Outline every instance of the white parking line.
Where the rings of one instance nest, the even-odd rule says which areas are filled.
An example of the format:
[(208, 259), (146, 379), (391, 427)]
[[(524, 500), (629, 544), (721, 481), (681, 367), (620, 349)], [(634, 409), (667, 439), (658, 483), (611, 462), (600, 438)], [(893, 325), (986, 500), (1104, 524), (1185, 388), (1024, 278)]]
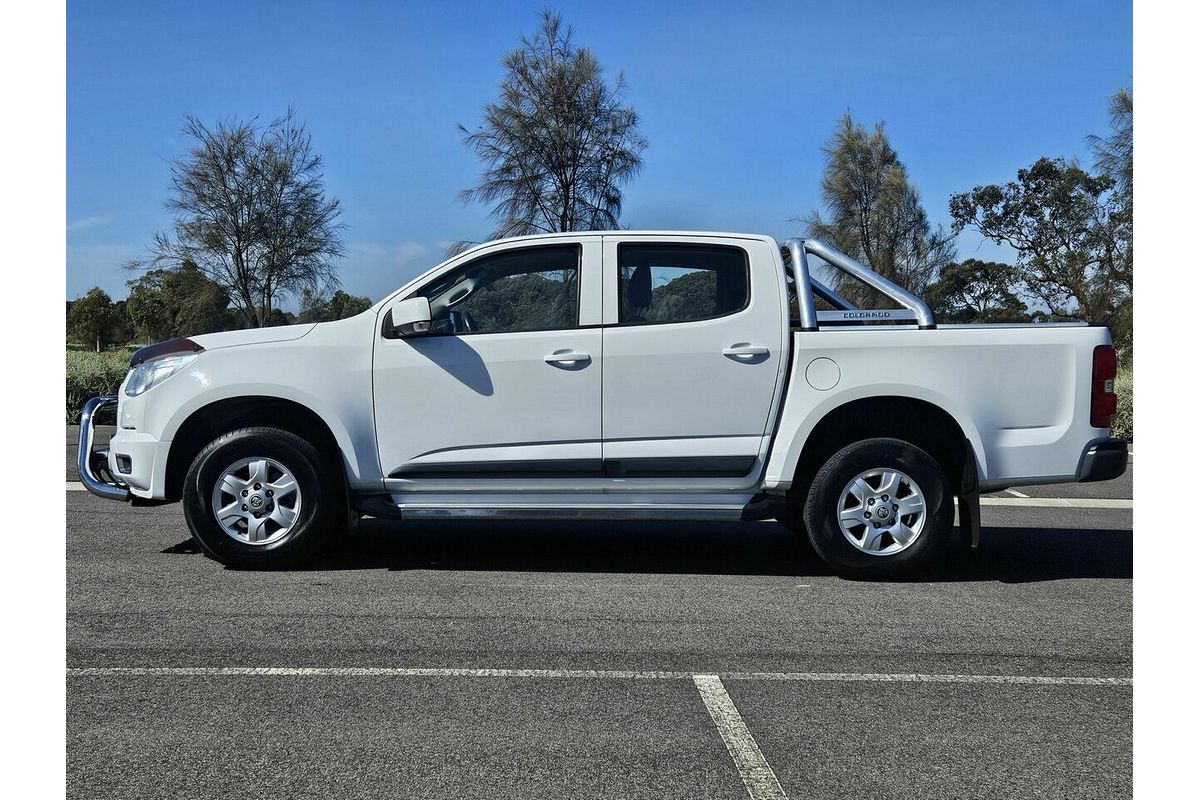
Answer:
[[(697, 678), (697, 673), (683, 671), (596, 670), (494, 668), (304, 667), (76, 667), (66, 669), (67, 677), (160, 676), (164, 677), (217, 676), (443, 677), (676, 680)], [(883, 673), (749, 672), (719, 673), (723, 680), (758, 680), (812, 682), (904, 682), (921, 683), (1132, 686), (1132, 678), (1118, 677)]]
[(82, 483), (77, 481), (66, 481), (66, 491), (86, 491), (86, 489)]
[(726, 747), (752, 800), (787, 800), (787, 796), (725, 688), (723, 680), (765, 681), (991, 684), (1019, 684), (1053, 686), (1132, 686), (1132, 678), (1122, 677), (990, 675), (897, 673), (732, 672), (721, 675), (679, 671), (441, 668), (357, 667), (77, 667), (65, 669), (67, 677), (90, 677), (159, 676), (163, 677), (218, 676), (441, 677), (599, 679), (692, 680), (702, 700)]
[(1055, 508), (1108, 509), (1133, 509), (1133, 499), (1087, 498), (1054, 498), (1032, 497), (980, 497), (980, 503), (984, 506), (993, 506)]
[(693, 676), (694, 683), (735, 765), (752, 800), (787, 800), (787, 796), (718, 676), (697, 674)]
[(966, 684), (1047, 685), (1054, 686), (1132, 686), (1132, 678), (1113, 677), (986, 675), (957, 674), (881, 673), (786, 673), (736, 672), (723, 674), (724, 680), (762, 680), (828, 682), (856, 682)]
[(1028, 495), (1013, 489), (1007, 489), (1006, 491), (1011, 495), (1015, 497), (1022, 498), (1027, 498), (1030, 496)]
[(341, 677), (364, 676), (407, 677), (446, 677), (616, 679), (691, 679), (693, 672), (590, 670), (450, 668), (333, 667), (84, 667), (67, 669), (67, 676), (321, 676)]

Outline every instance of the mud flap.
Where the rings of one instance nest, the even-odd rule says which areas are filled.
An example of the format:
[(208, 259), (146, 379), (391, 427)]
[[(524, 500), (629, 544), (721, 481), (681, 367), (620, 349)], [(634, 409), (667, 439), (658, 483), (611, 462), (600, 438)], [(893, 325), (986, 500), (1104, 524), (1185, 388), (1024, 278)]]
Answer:
[(384, 519), (402, 519), (402, 511), (391, 498), (390, 494), (382, 493), (374, 494), (357, 494), (352, 497), (353, 513), (359, 516), (367, 516)]
[(970, 442), (965, 440), (963, 466), (958, 497), (958, 513), (960, 533), (963, 543), (972, 548), (978, 548), (981, 524), (980, 503), (976, 456)]
[(744, 506), (741, 517), (742, 521), (761, 521), (773, 519), (786, 519), (787, 509), (786, 500), (783, 496), (760, 493), (755, 496)]

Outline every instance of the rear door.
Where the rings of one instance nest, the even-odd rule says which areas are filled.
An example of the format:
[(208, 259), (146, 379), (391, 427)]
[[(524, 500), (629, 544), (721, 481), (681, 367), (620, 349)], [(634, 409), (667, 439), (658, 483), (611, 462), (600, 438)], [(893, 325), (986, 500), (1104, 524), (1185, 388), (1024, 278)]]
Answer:
[(628, 235), (604, 237), (605, 314), (602, 407), (605, 476), (633, 480), (720, 479), (732, 485), (750, 485), (761, 469), (765, 438), (785, 364), (787, 331), (784, 280), (771, 247), (765, 240), (712, 237), (658, 237)]

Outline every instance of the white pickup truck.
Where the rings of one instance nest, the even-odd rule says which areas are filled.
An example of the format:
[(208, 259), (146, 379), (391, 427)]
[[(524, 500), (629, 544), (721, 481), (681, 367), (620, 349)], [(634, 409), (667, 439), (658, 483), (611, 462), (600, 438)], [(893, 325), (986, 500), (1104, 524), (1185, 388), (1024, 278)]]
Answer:
[[(775, 519), (806, 536), (833, 569), (847, 576), (885, 577), (924, 567), (950, 541), (957, 498), (961, 535), (971, 545), (979, 539), (979, 492), (1020, 485), (1111, 479), (1126, 470), (1127, 443), (1109, 438), (1116, 360), (1107, 329), (1083, 325), (938, 325), (923, 301), (823, 243), (743, 234), (620, 231), (544, 235), (488, 242), (449, 259), (357, 316), (334, 322), (201, 335), (157, 344), (137, 352), (117, 396), (90, 399), (82, 416), (78, 464), (82, 482), (96, 495), (143, 504), (181, 501), (191, 533), (209, 555), (229, 566), (272, 566), (310, 560), (362, 515), (419, 518), (460, 516), (702, 520)], [(857, 309), (819, 278), (838, 269), (893, 300), (894, 309)], [(115, 404), (118, 429), (106, 450), (94, 447), (94, 414)]]

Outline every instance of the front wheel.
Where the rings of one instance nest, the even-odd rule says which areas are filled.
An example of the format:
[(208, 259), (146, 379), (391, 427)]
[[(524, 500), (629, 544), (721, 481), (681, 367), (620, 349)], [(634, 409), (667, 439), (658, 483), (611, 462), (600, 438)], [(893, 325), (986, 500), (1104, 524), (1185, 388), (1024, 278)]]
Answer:
[(287, 431), (262, 426), (231, 431), (215, 439), (196, 456), (185, 479), (183, 503), (186, 520), (193, 536), (209, 556), (228, 566), (261, 568), (298, 565), (311, 559), (323, 549), (338, 521), (340, 490), (334, 471), (311, 443)]
[(815, 550), (836, 572), (846, 577), (869, 578), (904, 577), (928, 566), (946, 544), (953, 524), (953, 502), (951, 489), (940, 466), (925, 451), (905, 441), (889, 438), (875, 438), (851, 444), (831, 456), (814, 478), (804, 506), (804, 521)]

